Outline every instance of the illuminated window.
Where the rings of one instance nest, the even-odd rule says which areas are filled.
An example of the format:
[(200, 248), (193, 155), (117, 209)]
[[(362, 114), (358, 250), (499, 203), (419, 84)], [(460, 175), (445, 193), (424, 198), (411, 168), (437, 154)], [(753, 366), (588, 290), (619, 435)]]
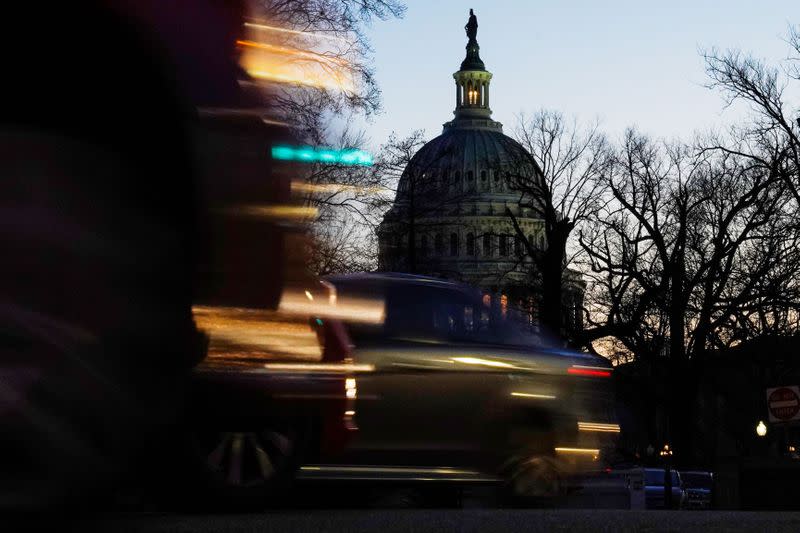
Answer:
[(508, 299), (507, 295), (501, 295), (500, 303), (501, 313), (503, 318), (507, 318), (506, 317), (508, 313)]
[(470, 105), (477, 105), (479, 97), (479, 93), (475, 86), (469, 83), (468, 97), (468, 101)]

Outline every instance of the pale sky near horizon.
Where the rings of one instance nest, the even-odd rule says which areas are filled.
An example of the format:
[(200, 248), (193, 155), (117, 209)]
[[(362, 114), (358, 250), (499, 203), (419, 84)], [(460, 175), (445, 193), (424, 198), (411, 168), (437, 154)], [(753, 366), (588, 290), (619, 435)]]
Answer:
[(416, 129), (425, 129), (428, 140), (440, 134), (442, 123), (451, 119), (454, 102), (453, 76), (465, 54), (466, 37), (464, 28), (472, 7), (479, 21), (478, 40), (487, 69), (493, 73), (490, 102), (494, 119), (503, 122), (506, 134), (511, 131), (517, 112), (548, 108), (589, 121), (599, 118), (606, 133), (617, 139), (628, 125), (660, 138), (687, 137), (693, 133), (733, 121), (745, 111), (740, 108), (725, 109), (721, 95), (702, 86), (706, 81), (700, 48), (739, 48), (776, 63), (789, 54), (784, 40), (790, 24), (800, 24), (800, 0), (744, 0), (675, 0), (668, 2), (617, 0), (604, 2), (581, 0), (550, 2), (515, 0), (426, 1), (407, 0), (408, 9), (404, 19), (374, 22), (369, 33), (374, 48), (377, 79), (383, 93), (383, 112), (365, 126), (373, 146), (381, 144), (393, 130), (402, 136)]

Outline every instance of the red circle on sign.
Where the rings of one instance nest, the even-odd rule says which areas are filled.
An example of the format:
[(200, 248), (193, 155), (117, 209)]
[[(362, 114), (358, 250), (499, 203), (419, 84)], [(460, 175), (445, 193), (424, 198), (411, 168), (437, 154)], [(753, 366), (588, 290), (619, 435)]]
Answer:
[(800, 399), (796, 393), (791, 389), (783, 387), (775, 390), (771, 393), (768, 399), (768, 406), (771, 413), (774, 417), (783, 420), (789, 420), (795, 417), (800, 411)]

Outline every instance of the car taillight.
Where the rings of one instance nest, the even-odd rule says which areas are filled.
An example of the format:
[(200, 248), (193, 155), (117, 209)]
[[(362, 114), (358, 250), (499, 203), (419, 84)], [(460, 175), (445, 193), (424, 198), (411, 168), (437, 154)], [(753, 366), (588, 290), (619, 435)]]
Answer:
[(599, 367), (587, 367), (583, 366), (573, 365), (572, 367), (568, 368), (567, 372), (572, 375), (584, 376), (593, 377), (604, 377), (606, 378), (611, 376), (611, 370)]

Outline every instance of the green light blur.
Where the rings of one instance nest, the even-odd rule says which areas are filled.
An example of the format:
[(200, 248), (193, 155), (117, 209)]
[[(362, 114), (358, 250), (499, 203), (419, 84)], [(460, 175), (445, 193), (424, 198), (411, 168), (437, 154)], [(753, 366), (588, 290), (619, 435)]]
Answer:
[(373, 160), (372, 155), (365, 151), (357, 149), (346, 149), (338, 150), (329, 148), (305, 146), (300, 147), (284, 146), (272, 146), (271, 153), (273, 159), (290, 161), (313, 162), (318, 162), (326, 164), (356, 165), (365, 166), (369, 166), (373, 165)]

